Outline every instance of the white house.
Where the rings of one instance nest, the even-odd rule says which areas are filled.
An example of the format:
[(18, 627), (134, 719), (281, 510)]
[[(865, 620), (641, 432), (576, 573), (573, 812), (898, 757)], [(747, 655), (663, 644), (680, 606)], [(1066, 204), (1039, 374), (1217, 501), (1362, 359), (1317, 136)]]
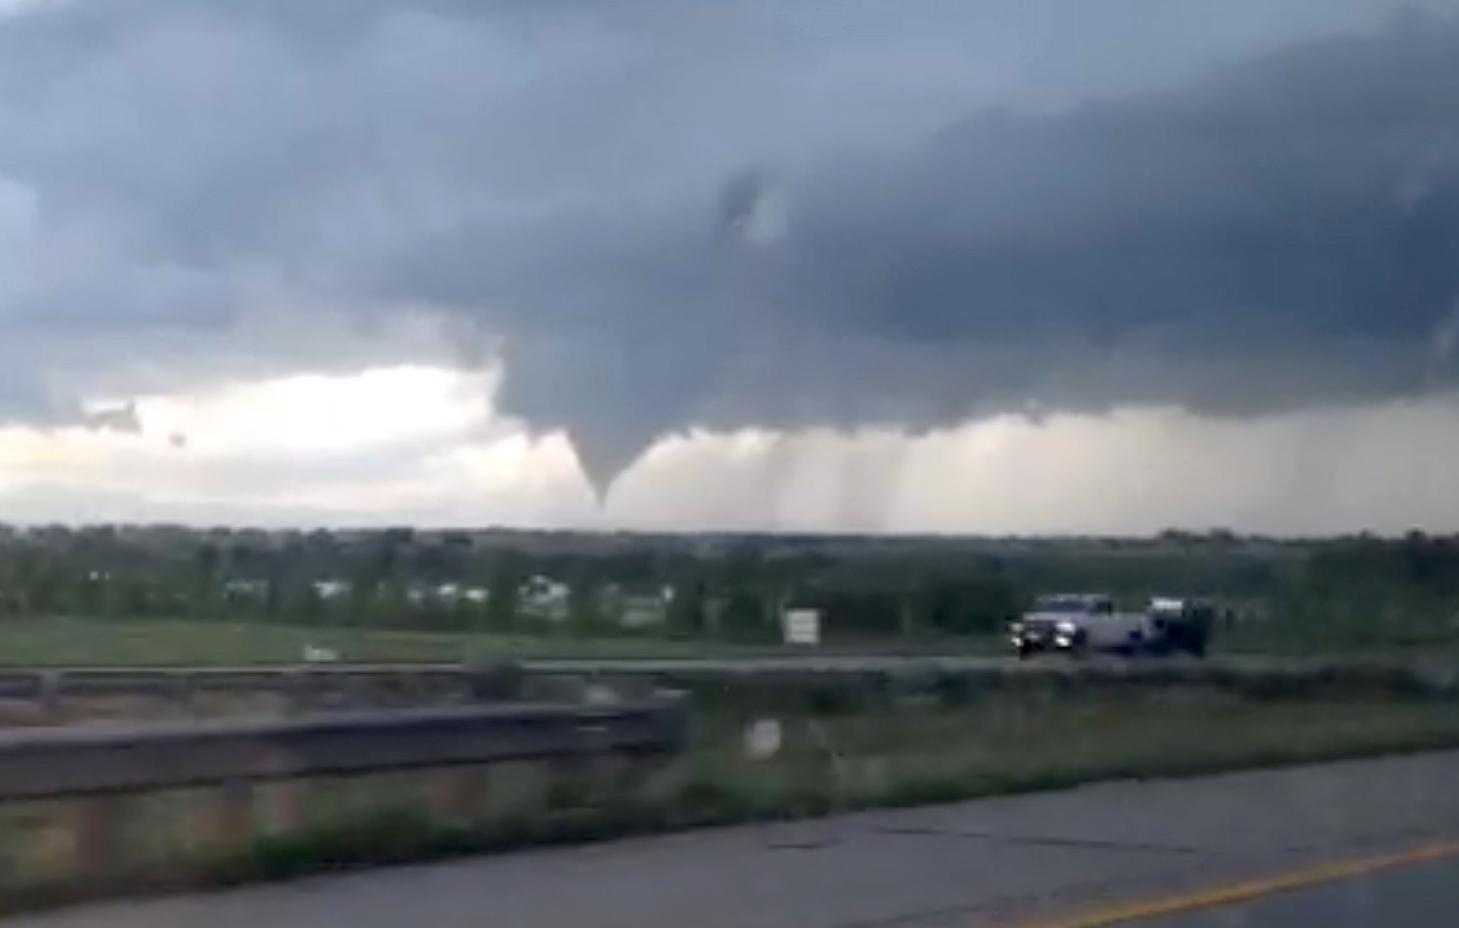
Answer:
[(605, 592), (605, 612), (622, 627), (631, 629), (661, 626), (667, 623), (674, 594), (673, 587), (667, 586), (652, 590), (625, 591), (613, 584)]
[(484, 605), (489, 602), (490, 594), (488, 589), (484, 587), (474, 586), (469, 586), (461, 589), (460, 593), (461, 598), (474, 605)]
[(464, 586), (455, 582), (445, 582), (432, 587), (413, 584), (406, 589), (405, 594), (406, 601), (412, 606), (421, 607), (431, 603), (449, 607), (455, 606), (463, 602), (482, 607), (489, 601), (489, 592), (486, 588), (477, 586)]
[(555, 623), (565, 621), (569, 618), (571, 589), (568, 584), (540, 575), (533, 575), (518, 590), (518, 613), (525, 618)]
[(341, 598), (348, 595), (352, 589), (352, 585), (349, 581), (336, 579), (323, 579), (312, 581), (311, 588), (315, 596), (322, 601), (329, 601)]
[(233, 578), (225, 581), (222, 587), (222, 592), (225, 599), (232, 600), (262, 600), (267, 598), (269, 591), (269, 581), (262, 579), (253, 579)]

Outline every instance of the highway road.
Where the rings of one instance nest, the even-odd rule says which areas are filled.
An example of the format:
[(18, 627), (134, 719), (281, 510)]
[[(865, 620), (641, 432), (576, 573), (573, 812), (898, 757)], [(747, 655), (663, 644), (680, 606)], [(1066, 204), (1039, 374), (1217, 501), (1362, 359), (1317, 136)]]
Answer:
[[(1281, 896), (1232, 897), (1239, 907), (1146, 921), (1149, 928), (1268, 924), (1230, 919), (1265, 906), (1306, 905), (1279, 924), (1449, 924), (1452, 919), (1366, 921), (1363, 912), (1423, 912), (1430, 901), (1454, 902), (1452, 853), (1459, 854), (1459, 827), (1459, 751), (1172, 781), (1114, 782), (1064, 791), (903, 810), (867, 812), (814, 821), (737, 827), (353, 873), (210, 893), (99, 904), (12, 919), (5, 928), (239, 928), (349, 925), (353, 928), (477, 928), (484, 925), (548, 928), (937, 928), (1029, 923), (1090, 928), (1113, 913), (1178, 912), (1181, 899), (1206, 899), (1224, 887), (1279, 886), (1293, 891)], [(1411, 848), (1437, 849), (1438, 861), (1330, 883), (1333, 862), (1406, 860)], [(1326, 917), (1334, 908), (1356, 912), (1347, 923)], [(1409, 909), (1385, 909), (1391, 896)]]
[[(1061, 655), (1047, 655), (1021, 661), (1008, 654), (891, 654), (831, 652), (781, 653), (771, 654), (661, 658), (529, 658), (510, 661), (532, 675), (707, 676), (734, 677), (753, 674), (830, 675), (949, 673), (1085, 674), (1092, 671), (1136, 679), (1207, 678), (1237, 674), (1329, 675), (1336, 670), (1367, 672), (1409, 671), (1442, 687), (1459, 687), (1459, 674), (1448, 654), (1401, 661), (1373, 659), (1320, 657), (1300, 658), (1245, 654), (1214, 655), (1203, 660), (1180, 655), (1128, 658), (1098, 655), (1077, 661)], [(418, 662), (392, 663), (326, 662), (309, 664), (257, 664), (229, 666), (115, 667), (100, 666), (0, 668), (0, 689), (22, 685), (37, 678), (103, 679), (114, 685), (155, 678), (225, 679), (308, 673), (323, 676), (468, 673), (474, 668), (462, 663)]]
[[(905, 653), (866, 651), (807, 650), (801, 653), (779, 648), (773, 652), (729, 656), (721, 655), (674, 657), (503, 657), (501, 662), (514, 663), (531, 672), (548, 673), (604, 672), (609, 673), (672, 673), (698, 671), (747, 672), (762, 670), (804, 671), (879, 672), (926, 668), (962, 671), (1044, 671), (1092, 666), (1117, 667), (1131, 670), (1190, 669), (1300, 671), (1335, 666), (1394, 667), (1423, 666), (1429, 663), (1448, 666), (1447, 654), (1431, 660), (1393, 661), (1322, 657), (1283, 657), (1255, 654), (1215, 654), (1204, 659), (1180, 655), (1123, 657), (1096, 655), (1076, 660), (1065, 655), (1051, 654), (1020, 660), (1010, 653)], [(360, 661), (327, 661), (310, 663), (293, 662), (228, 665), (189, 665), (129, 666), (96, 665), (14, 666), (0, 668), (0, 676), (43, 673), (129, 675), (164, 674), (220, 675), (307, 671), (327, 673), (459, 672), (473, 666), (459, 662), (421, 661), (376, 662)]]
[(810, 652), (802, 654), (755, 655), (738, 657), (526, 659), (520, 663), (525, 670), (542, 673), (590, 671), (610, 673), (746, 672), (767, 671), (884, 672), (902, 670), (935, 669), (954, 671), (1005, 671), (1036, 672), (1092, 666), (1124, 669), (1132, 672), (1180, 669), (1199, 671), (1208, 669), (1307, 670), (1333, 664), (1327, 659), (1284, 658), (1259, 655), (1223, 655), (1203, 658), (1175, 655), (1124, 658), (1099, 654), (1077, 660), (1061, 654), (1049, 654), (1021, 660), (1010, 654), (928, 654), (826, 653)]
[(1296, 926), (1321, 926), (1325, 928), (1423, 928), (1450, 925), (1459, 920), (1459, 858), (1448, 858), (1384, 871), (1376, 874), (1324, 883), (1303, 889), (1266, 895), (1251, 901), (1146, 921), (1139, 928), (1292, 928)]

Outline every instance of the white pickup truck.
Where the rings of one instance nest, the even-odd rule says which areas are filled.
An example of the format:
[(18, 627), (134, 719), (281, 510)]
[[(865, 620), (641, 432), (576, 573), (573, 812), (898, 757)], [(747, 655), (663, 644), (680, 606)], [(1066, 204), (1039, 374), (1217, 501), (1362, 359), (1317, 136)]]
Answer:
[(1053, 650), (1075, 655), (1098, 651), (1127, 655), (1184, 651), (1200, 656), (1204, 655), (1211, 624), (1212, 611), (1209, 605), (1197, 601), (1171, 598), (1152, 598), (1145, 610), (1138, 612), (1117, 612), (1112, 598), (1103, 594), (1056, 594), (1038, 597), (1031, 609), (1010, 625), (1010, 639), (1018, 656), (1024, 658), (1041, 651)]

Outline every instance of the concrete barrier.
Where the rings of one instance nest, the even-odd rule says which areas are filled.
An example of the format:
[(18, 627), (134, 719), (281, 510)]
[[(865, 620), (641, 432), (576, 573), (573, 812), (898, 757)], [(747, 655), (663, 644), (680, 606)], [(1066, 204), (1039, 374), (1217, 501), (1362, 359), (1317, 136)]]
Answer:
[(269, 848), (293, 847), (284, 857), (305, 860), (304, 868), (365, 860), (391, 860), (430, 852), (436, 833), (477, 848), (510, 845), (528, 835), (581, 826), (582, 815), (610, 815), (670, 770), (688, 735), (687, 705), (679, 698), (656, 696), (608, 705), (505, 704), (325, 713), (296, 718), (77, 725), (0, 731), (0, 914), (29, 906), (213, 880), (276, 874)]
[(135, 792), (188, 786), (542, 758), (676, 751), (683, 743), (688, 725), (684, 707), (673, 699), (655, 699), (630, 704), (591, 707), (490, 705), (458, 708), (332, 713), (296, 719), (142, 724), (101, 724), (0, 731), (0, 801), (104, 793)]

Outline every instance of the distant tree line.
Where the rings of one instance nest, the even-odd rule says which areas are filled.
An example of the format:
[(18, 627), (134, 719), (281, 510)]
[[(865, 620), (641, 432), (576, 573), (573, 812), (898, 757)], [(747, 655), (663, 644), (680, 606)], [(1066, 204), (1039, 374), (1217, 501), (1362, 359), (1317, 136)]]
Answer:
[(827, 637), (849, 639), (986, 634), (997, 630), (1041, 591), (1103, 591), (1132, 606), (1150, 595), (1198, 595), (1217, 599), (1259, 635), (1298, 646), (1315, 634), (1357, 645), (1459, 639), (1459, 538), (1415, 533), (1397, 539), (1370, 536), (1282, 541), (1224, 533), (1167, 532), (1152, 539), (899, 539), (798, 536), (596, 535), (551, 532), (374, 530), (370, 531), (275, 531), (167, 526), (0, 527), (0, 616), (176, 617), (442, 629), (543, 630), (520, 597), (530, 577), (548, 577), (571, 590), (555, 633), (621, 633), (605, 605), (640, 595), (663, 597), (663, 621), (634, 632), (761, 641), (777, 636), (781, 610), (795, 606), (819, 609)]

